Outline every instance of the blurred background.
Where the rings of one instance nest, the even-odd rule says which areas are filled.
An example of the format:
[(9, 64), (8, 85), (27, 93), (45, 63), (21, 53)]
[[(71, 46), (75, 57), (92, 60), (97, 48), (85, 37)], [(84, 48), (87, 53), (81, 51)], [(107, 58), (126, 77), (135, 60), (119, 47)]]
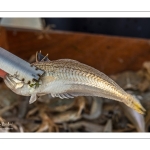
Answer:
[(149, 38), (150, 38), (150, 32), (149, 28), (150, 24), (150, 19), (148, 18), (30, 18), (26, 19), (24, 18), (20, 19), (16, 18), (1, 18), (1, 24), (11, 26), (22, 27), (29, 28), (41, 29), (40, 21), (44, 19), (44, 26), (48, 26), (49, 25), (55, 30), (70, 31), (88, 33), (100, 34), (113, 35), (130, 37)]
[(148, 18), (45, 18), (46, 25), (53, 24), (55, 25), (55, 29), (69, 31), (81, 32), (88, 33), (102, 34), (111, 35), (124, 36), (128, 37), (132, 37), (149, 38), (150, 36), (150, 29), (149, 31), (150, 19)]
[(49, 95), (41, 97), (35, 102), (29, 106), (29, 97), (24, 97), (17, 95), (8, 89), (1, 78), (0, 83), (0, 132), (150, 132), (150, 39), (150, 32), (149, 28), (150, 24), (150, 18), (0, 18), (0, 47), (5, 49), (31, 63), (35, 61), (35, 53), (41, 50), (43, 55), (49, 54), (49, 59), (52, 60), (67, 58), (77, 60), (93, 67), (99, 70), (107, 75), (115, 81), (127, 92), (133, 95), (139, 100), (146, 110), (146, 114), (144, 115), (139, 114), (122, 103), (102, 98), (88, 97), (79, 97), (72, 99), (65, 99), (53, 98)]

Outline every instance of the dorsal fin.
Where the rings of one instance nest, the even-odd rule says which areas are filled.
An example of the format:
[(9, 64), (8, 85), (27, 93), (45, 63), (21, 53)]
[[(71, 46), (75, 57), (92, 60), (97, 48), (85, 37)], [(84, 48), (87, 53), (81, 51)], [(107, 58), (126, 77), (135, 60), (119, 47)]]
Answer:
[(48, 58), (48, 54), (45, 56), (41, 54), (41, 50), (40, 52), (36, 52), (36, 62), (49, 61), (50, 61)]

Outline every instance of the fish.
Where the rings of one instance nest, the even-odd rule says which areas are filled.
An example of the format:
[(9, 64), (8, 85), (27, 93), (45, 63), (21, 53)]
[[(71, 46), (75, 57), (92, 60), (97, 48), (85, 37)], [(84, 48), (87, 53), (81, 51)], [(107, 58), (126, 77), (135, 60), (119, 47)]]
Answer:
[(44, 71), (44, 73), (40, 78), (35, 84), (29, 84), (25, 83), (22, 81), (11, 75), (7, 74), (4, 79), (5, 84), (14, 92), (19, 95), (26, 96), (31, 96), (29, 102), (30, 104), (36, 101), (38, 97), (43, 96), (41, 95), (51, 94), (52, 97), (58, 97), (62, 99), (67, 98), (73, 98), (79, 96), (91, 96), (107, 98), (121, 102), (125, 104), (129, 107), (135, 110), (140, 114), (144, 114), (146, 110), (144, 108), (138, 100), (134, 97), (126, 92), (114, 81), (106, 75), (98, 70), (88, 65), (82, 63), (78, 61), (70, 59), (49, 60), (47, 55), (44, 57), (41, 53), (36, 53), (36, 60), (35, 62), (30, 65), (32, 65), (39, 69)]

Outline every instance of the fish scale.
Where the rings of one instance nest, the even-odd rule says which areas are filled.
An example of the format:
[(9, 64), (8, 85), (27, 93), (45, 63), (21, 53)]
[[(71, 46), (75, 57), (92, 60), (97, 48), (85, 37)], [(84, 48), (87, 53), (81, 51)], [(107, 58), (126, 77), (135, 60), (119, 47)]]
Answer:
[[(74, 70), (75, 74), (74, 73), (74, 78), (77, 78), (78, 80), (79, 81), (86, 85), (89, 83), (89, 85), (97, 85), (93, 82), (103, 84), (103, 89), (111, 89), (108, 87), (116, 88), (115, 92), (118, 93), (117, 90), (119, 89), (124, 95), (124, 91), (116, 84), (115, 85), (113, 80), (112, 82), (110, 78), (108, 82), (108, 77), (100, 74), (99, 75), (95, 73), (96, 74), (91, 73), (89, 69), (89, 66), (87, 66), (87, 70), (83, 70), (85, 69), (85, 65), (83, 68), (81, 66), (80, 68), (71, 64), (69, 65), (71, 66), (65, 66), (64, 64), (64, 68), (63, 65), (62, 64), (69, 60), (65, 60), (61, 60), (60, 63), (54, 62), (56, 61), (46, 62), (42, 62), (34, 63), (33, 65), (39, 68), (44, 70), (44, 71), (48, 72), (49, 76), (50, 75), (52, 71), (53, 72), (53, 68), (55, 68), (54, 70), (55, 70), (54, 74), (51, 76), (59, 76), (60, 72), (63, 74), (64, 74), (63, 79), (68, 80), (72, 80), (72, 75), (71, 71)], [(86, 78), (88, 82), (87, 83), (81, 78)], [(61, 70), (62, 66), (64, 69), (63, 73)], [(94, 70), (95, 72), (97, 71), (95, 70)], [(89, 77), (89, 78), (87, 77), (88, 75)], [(78, 64), (77, 62), (76, 65)], [(56, 66), (57, 63), (57, 68)], [(113, 82), (113, 87), (112, 85)], [(54, 66), (56, 67), (53, 67)]]
[[(107, 81), (107, 82), (103, 84), (106, 86), (102, 87), (108, 89), (110, 85), (113, 83), (115, 88), (116, 85), (119, 89), (120, 88), (118, 85), (114, 84), (113, 80), (112, 82), (109, 78), (109, 82), (110, 80), (111, 82), (112, 83), (108, 82), (108, 77), (103, 75), (101, 77), (100, 73), (99, 75), (93, 74), (93, 72), (91, 73), (88, 67), (90, 66), (87, 66), (87, 70), (85, 70), (85, 65), (84, 68), (80, 67), (80, 68), (71, 64), (69, 65), (71, 66), (65, 66), (65, 65), (63, 66), (62, 64), (69, 60), (67, 60), (63, 59), (65, 60), (61, 60), (60, 63), (54, 62), (56, 61), (52, 62), (54, 61), (48, 62), (40, 62), (36, 64), (35, 62), (34, 65), (35, 66), (41, 69), (42, 69), (47, 72), (48, 72), (49, 76), (50, 75), (52, 71), (53, 72), (53, 66), (52, 68), (53, 64), (55, 66), (54, 68), (55, 68), (57, 63), (57, 69), (55, 69), (55, 73), (54, 72), (53, 76), (58, 76), (60, 73), (65, 75), (62, 77), (67, 80), (69, 79), (71, 80), (73, 79), (72, 72), (73, 70), (74, 74), (74, 78), (81, 82), (85, 83), (85, 79), (90, 83), (89, 85), (96, 85), (93, 83), (100, 83), (105, 82), (106, 79)], [(62, 66), (64, 69), (64, 71), (61, 71)], [(119, 90), (122, 90), (122, 92), (125, 92), (121, 89)], [(76, 65), (78, 64), (77, 62)], [(82, 78), (86, 78), (84, 79)], [(103, 79), (105, 80), (102, 80)], [(117, 90), (116, 91), (117, 93)]]
[(44, 73), (40, 78), (40, 79), (37, 84), (29, 85), (27, 84), (22, 81), (16, 79), (16, 77), (7, 75), (4, 79), (4, 81), (9, 88), (14, 92), (20, 95), (28, 96), (32, 96), (30, 98), (30, 103), (32, 103), (36, 100), (38, 96), (41, 96), (47, 94), (51, 94), (53, 98), (54, 97), (67, 98), (72, 98), (78, 96), (91, 96), (102, 97), (122, 102), (133, 109), (142, 114), (144, 114), (145, 110), (138, 100), (134, 97), (131, 95), (127, 93), (116, 83), (113, 80), (103, 73), (94, 68), (74, 60), (68, 59), (62, 59), (51, 61), (45, 55), (45, 57), (40, 54), (42, 53), (37, 53), (36, 56), (36, 62), (32, 64), (31, 65), (43, 71)]
[[(37, 62), (32, 64), (43, 71), (47, 72), (47, 75), (55, 77), (57, 81), (62, 80), (64, 81), (64, 87), (65, 85), (65, 81), (70, 83), (73, 87), (69, 90), (68, 88), (68, 92), (71, 91), (75, 93), (79, 93), (80, 96), (80, 90), (82, 94), (83, 93), (86, 92), (82, 95), (84, 96), (92, 96), (96, 96), (103, 97), (119, 101), (124, 103), (130, 107), (143, 114), (145, 110), (139, 102), (133, 97), (124, 91), (120, 86), (107, 76), (103, 73), (87, 65), (81, 63), (77, 61), (68, 59), (62, 59), (53, 61), (45, 62)], [(89, 94), (85, 93), (90, 92), (88, 91), (93, 91)], [(76, 94), (71, 94), (74, 95)]]

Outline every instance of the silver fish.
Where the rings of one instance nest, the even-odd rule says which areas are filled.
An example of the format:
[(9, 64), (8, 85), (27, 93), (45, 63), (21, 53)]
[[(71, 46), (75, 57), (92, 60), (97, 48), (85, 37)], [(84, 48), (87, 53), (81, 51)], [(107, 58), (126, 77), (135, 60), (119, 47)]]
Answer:
[(30, 101), (30, 103), (34, 102), (37, 98), (39, 96), (41, 96), (47, 94), (51, 94), (52, 97), (68, 98), (72, 98), (78, 96), (92, 96), (108, 98), (114, 100), (122, 102), (133, 109), (142, 114), (144, 114), (145, 110), (138, 100), (134, 97), (124, 91), (120, 86), (107, 76), (103, 73), (94, 68), (74, 60), (68, 59), (62, 59), (51, 61), (45, 61), (45, 58), (39, 61), (38, 57), (35, 63), (31, 64), (34, 66), (46, 72), (41, 76), (41, 77), (39, 81), (35, 84), (27, 84), (15, 78), (14, 76), (8, 75), (5, 77), (4, 81), (9, 88), (14, 92), (20, 95), (29, 96), (31, 96)]

